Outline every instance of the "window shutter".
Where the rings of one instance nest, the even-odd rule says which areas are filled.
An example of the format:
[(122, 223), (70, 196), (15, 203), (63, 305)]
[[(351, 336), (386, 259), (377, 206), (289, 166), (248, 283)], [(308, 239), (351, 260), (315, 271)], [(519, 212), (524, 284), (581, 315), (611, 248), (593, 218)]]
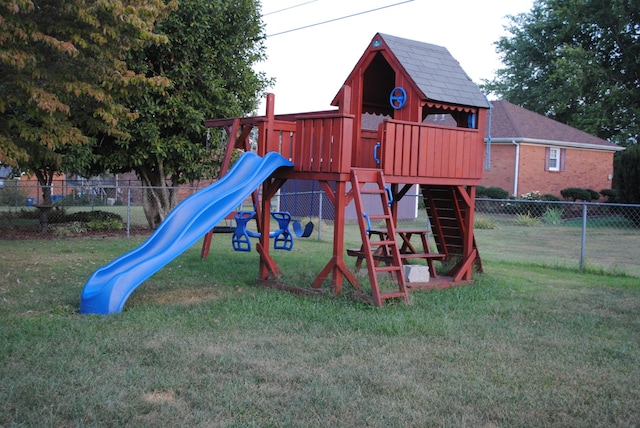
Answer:
[(565, 170), (566, 158), (566, 149), (562, 148), (564, 149), (560, 149), (560, 156), (559, 163), (560, 161), (559, 167), (559, 171), (563, 171)]
[(551, 148), (547, 147), (545, 149), (545, 165), (544, 169), (545, 171), (549, 171), (550, 153), (550, 149)]

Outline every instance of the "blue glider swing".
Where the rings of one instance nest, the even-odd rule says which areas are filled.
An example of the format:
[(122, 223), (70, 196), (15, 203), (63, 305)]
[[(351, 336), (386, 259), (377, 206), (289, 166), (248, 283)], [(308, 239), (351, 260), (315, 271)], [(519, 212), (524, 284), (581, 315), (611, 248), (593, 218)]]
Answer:
[[(301, 222), (297, 220), (293, 220), (293, 230), (298, 238), (305, 238), (311, 236), (314, 229), (314, 223), (310, 220), (313, 213), (314, 205), (315, 182), (313, 182), (311, 192), (311, 204), (309, 220), (303, 229)], [(295, 185), (297, 189), (297, 180)]]
[[(256, 212), (239, 211), (235, 215), (236, 227), (232, 237), (232, 244), (234, 251), (251, 252), (251, 243), (250, 238), (260, 238), (261, 234), (247, 229), (246, 226), (248, 222), (255, 217)], [(278, 223), (278, 229), (270, 233), (269, 237), (274, 239), (274, 249), (291, 251), (293, 247), (293, 237), (289, 229), (289, 225), (291, 221), (291, 215), (287, 212), (272, 212), (271, 215)]]

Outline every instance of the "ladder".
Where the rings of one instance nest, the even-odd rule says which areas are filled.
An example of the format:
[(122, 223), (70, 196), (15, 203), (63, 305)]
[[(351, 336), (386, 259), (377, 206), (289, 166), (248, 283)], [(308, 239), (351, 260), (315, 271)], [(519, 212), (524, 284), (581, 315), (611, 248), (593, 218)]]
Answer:
[[(397, 298), (403, 298), (407, 304), (409, 301), (399, 249), (396, 240), (395, 224), (390, 206), (392, 201), (391, 189), (387, 187), (381, 170), (375, 169), (353, 168), (351, 172), (351, 183), (362, 240), (362, 251), (367, 264), (370, 285), (374, 304), (378, 306), (383, 306), (386, 299)], [(376, 207), (376, 214), (365, 213), (365, 207), (362, 196), (367, 194), (376, 195), (380, 202), (381, 210)], [(381, 291), (378, 275), (380, 273), (390, 273), (397, 286), (397, 290), (387, 291)], [(373, 234), (371, 224), (371, 220), (384, 221), (385, 225), (381, 233)], [(375, 183), (376, 187), (364, 188), (365, 183)], [(379, 262), (384, 261), (385, 265)]]

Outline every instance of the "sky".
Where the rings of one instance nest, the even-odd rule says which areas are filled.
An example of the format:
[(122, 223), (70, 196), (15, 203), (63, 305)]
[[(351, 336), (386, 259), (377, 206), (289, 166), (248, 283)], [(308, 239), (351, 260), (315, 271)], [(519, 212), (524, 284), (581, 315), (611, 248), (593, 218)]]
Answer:
[[(509, 22), (506, 16), (529, 12), (533, 5), (533, 0), (294, 0), (262, 0), (262, 13), (267, 37), (265, 43), (267, 60), (257, 64), (254, 68), (277, 81), (267, 91), (275, 94), (275, 114), (315, 111), (331, 109), (331, 102), (375, 35), (381, 33), (446, 47), (473, 81), (480, 84), (483, 79), (492, 79), (496, 70), (502, 67), (499, 55), (495, 51), (495, 43), (500, 37), (510, 35), (503, 29)], [(258, 108), (258, 114), (264, 115), (264, 99)]]

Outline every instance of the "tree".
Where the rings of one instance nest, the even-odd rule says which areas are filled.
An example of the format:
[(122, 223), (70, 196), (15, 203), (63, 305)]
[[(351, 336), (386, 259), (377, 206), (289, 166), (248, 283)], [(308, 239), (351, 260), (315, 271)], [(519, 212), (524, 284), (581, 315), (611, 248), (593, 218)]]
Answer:
[(640, 0), (536, 0), (530, 12), (510, 17), (510, 25), (506, 27), (512, 36), (500, 38), (495, 44), (505, 66), (497, 71), (495, 79), (484, 82), (483, 89), (511, 102), (602, 138), (625, 145), (637, 142), (640, 134), (640, 68), (637, 62), (640, 57)]
[(613, 182), (614, 186), (618, 191), (617, 196), (621, 203), (640, 204), (640, 145), (636, 144), (628, 147), (623, 151), (616, 153), (614, 164), (614, 178)]
[(150, 228), (156, 228), (177, 202), (175, 187), (182, 183), (214, 176), (221, 161), (214, 151), (207, 147), (204, 120), (215, 117), (237, 117), (246, 115), (255, 109), (269, 82), (252, 68), (254, 63), (264, 58), (263, 33), (258, 1), (254, 0), (182, 0), (178, 8), (157, 24), (156, 30), (167, 37), (168, 43), (162, 45), (150, 44), (144, 50), (130, 53), (126, 63), (133, 69), (148, 76), (161, 76), (170, 80), (171, 85), (162, 91), (149, 90), (144, 93), (128, 96), (126, 102), (138, 115), (137, 120), (126, 127), (132, 139), (106, 138), (97, 151), (102, 161), (97, 166), (115, 172), (135, 171), (145, 187), (143, 202)]
[(143, 43), (162, 43), (166, 38), (153, 32), (153, 23), (176, 4), (172, 1), (146, 0), (91, 1), (87, 0), (0, 0), (0, 162), (35, 174), (42, 188), (45, 202), (50, 202), (50, 187), (53, 177), (64, 167), (81, 169), (91, 163), (92, 154), (89, 148), (97, 135), (107, 135), (124, 141), (130, 137), (121, 125), (134, 119), (136, 114), (118, 101), (125, 95), (147, 87), (162, 87), (169, 82), (160, 76), (146, 77), (127, 68), (123, 57), (126, 52), (140, 48)]

